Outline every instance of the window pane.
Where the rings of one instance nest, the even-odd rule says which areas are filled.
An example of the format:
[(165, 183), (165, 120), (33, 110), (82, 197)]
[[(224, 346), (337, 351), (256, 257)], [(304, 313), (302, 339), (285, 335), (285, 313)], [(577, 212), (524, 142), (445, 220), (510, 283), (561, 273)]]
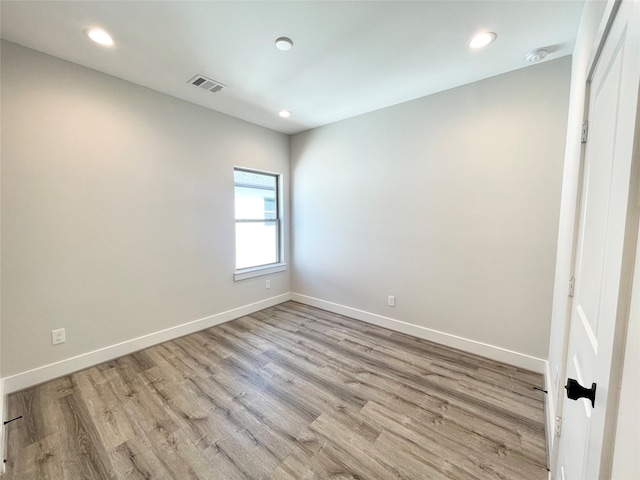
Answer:
[(277, 188), (277, 181), (276, 177), (272, 175), (237, 170), (234, 172), (235, 190), (235, 219), (277, 219), (277, 204), (276, 200)]
[(277, 218), (275, 191), (270, 191), (245, 187), (241, 187), (235, 186), (235, 219), (268, 219), (272, 220)]
[(277, 263), (277, 233), (278, 231), (277, 222), (263, 222), (252, 223), (236, 222), (236, 268), (239, 269), (275, 263)]

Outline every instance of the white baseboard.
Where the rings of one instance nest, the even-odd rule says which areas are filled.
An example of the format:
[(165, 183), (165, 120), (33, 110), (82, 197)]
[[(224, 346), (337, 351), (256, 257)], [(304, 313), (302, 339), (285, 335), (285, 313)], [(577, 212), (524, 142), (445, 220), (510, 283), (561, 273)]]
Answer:
[(4, 394), (6, 395), (59, 377), (67, 375), (148, 347), (192, 333), (203, 330), (284, 302), (291, 299), (290, 293), (286, 293), (241, 307), (216, 314), (143, 336), (50, 364), (4, 378)]
[(383, 316), (296, 293), (291, 293), (291, 300), (343, 315), (392, 330), (410, 335), (467, 352), (538, 373), (544, 374), (546, 361), (542, 359), (488, 344), (446, 333)]

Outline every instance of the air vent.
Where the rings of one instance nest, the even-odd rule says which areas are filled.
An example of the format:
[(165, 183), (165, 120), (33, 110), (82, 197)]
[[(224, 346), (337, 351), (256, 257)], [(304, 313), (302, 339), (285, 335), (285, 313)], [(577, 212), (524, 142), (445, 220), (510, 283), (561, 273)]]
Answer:
[(188, 83), (213, 93), (218, 92), (227, 86), (202, 75), (197, 75), (189, 80)]

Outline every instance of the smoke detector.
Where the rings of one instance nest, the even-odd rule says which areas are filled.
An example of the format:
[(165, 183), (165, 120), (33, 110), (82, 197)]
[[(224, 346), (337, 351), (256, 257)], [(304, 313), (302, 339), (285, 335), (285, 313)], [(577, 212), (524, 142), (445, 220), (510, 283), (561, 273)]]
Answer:
[(188, 83), (213, 93), (216, 93), (226, 87), (226, 85), (199, 74), (189, 80)]
[(538, 49), (536, 49), (531, 51), (526, 55), (526, 59), (530, 62), (536, 62), (543, 59), (547, 56), (548, 52), (546, 49), (542, 48)]

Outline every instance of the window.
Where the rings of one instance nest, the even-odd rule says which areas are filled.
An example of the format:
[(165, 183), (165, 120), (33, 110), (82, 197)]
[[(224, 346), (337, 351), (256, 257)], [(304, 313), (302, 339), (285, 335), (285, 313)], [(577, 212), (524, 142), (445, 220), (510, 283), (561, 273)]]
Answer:
[[(249, 269), (265, 270), (270, 266), (277, 266), (281, 264), (281, 231), (279, 187), (280, 175), (241, 169), (234, 169), (235, 203), (236, 257), (236, 280), (247, 277), (238, 277), (238, 272)], [(272, 273), (271, 269), (263, 273)]]

